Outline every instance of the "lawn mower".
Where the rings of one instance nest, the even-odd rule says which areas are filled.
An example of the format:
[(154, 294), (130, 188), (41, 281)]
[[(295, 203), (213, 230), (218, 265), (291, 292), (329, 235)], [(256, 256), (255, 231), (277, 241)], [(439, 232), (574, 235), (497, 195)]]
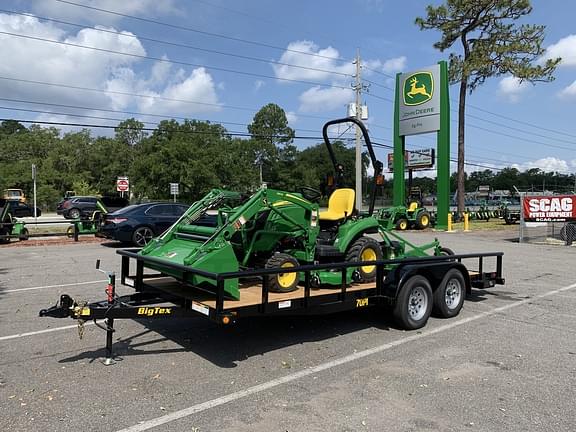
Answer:
[(17, 238), (21, 240), (28, 240), (29, 236), (28, 230), (25, 226), (25, 222), (18, 220), (12, 216), (9, 205), (7, 205), (7, 200), (3, 199), (0, 199), (0, 243), (9, 243), (11, 238)]

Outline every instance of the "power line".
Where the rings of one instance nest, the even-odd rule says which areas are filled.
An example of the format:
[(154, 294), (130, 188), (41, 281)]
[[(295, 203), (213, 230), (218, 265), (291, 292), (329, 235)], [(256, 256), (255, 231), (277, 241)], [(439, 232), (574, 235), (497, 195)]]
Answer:
[[(312, 71), (319, 72), (347, 77), (352, 77), (352, 75), (346, 73), (323, 69), (287, 63), (255, 57), (248, 56), (222, 51), (209, 49), (170, 41), (156, 39), (134, 34), (98, 27), (90, 28), (93, 31), (117, 35), (117, 36), (157, 43), (180, 48), (184, 48), (194, 50), (231, 57), (277, 65), (290, 67)], [(9, 10), (0, 9), (0, 12), (15, 14), (28, 17), (35, 17), (47, 21), (79, 28), (87, 28), (80, 24), (70, 22), (36, 15)]]
[(277, 50), (291, 52), (304, 55), (344, 62), (348, 62), (349, 60), (307, 52), (305, 51), (295, 50), (255, 41), (233, 37), (211, 32), (195, 29), (196, 28), (182, 26), (136, 16), (96, 7), (65, 0), (54, 0), (54, 1), (78, 7), (92, 10), (139, 21), (162, 26), (195, 33), (218, 38), (264, 47)]
[(298, 83), (318, 86), (330, 88), (348, 89), (348, 87), (311, 81), (283, 78), (261, 74), (218, 67), (199, 64), (175, 60), (170, 60), (165, 58), (148, 56), (130, 53), (126, 53), (118, 51), (82, 45), (73, 43), (32, 36), (2, 31), (0, 31), (0, 34), (21, 38), (60, 45), (92, 50), (105, 53), (155, 61), (165, 63), (205, 68), (216, 71), (231, 73), (262, 78)]

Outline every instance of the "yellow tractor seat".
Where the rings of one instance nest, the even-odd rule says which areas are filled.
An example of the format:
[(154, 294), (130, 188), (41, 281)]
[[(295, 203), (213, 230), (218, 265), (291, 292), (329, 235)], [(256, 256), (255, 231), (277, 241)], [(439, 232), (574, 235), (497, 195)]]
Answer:
[(407, 212), (414, 212), (418, 207), (418, 202), (414, 201), (412, 202), (411, 202), (407, 210)]
[(354, 209), (355, 193), (354, 189), (345, 188), (340, 189), (336, 189), (329, 198), (328, 209), (327, 211), (320, 212), (319, 216), (320, 220), (331, 221), (335, 221), (343, 219), (347, 216), (351, 215)]

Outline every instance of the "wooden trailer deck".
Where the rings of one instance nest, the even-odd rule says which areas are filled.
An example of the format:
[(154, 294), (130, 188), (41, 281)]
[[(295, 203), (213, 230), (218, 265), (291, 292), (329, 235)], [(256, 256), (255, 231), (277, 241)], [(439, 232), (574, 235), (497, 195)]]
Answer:
[[(172, 295), (196, 302), (211, 308), (216, 308), (216, 295), (184, 284), (171, 277), (163, 277), (147, 280), (146, 284), (151, 287), (162, 291)], [(257, 305), (262, 303), (262, 287), (260, 283), (245, 283), (239, 285), (240, 293), (240, 300), (224, 300), (224, 310), (228, 310), (236, 308)], [(305, 290), (304, 286), (299, 286), (297, 290), (287, 293), (276, 293), (270, 292), (268, 295), (268, 302), (271, 303), (302, 298), (305, 298)], [(338, 294), (342, 290), (340, 286), (329, 287), (326, 286), (318, 288), (310, 288), (310, 297), (334, 294)], [(376, 282), (352, 284), (346, 287), (346, 292), (358, 291), (376, 288)]]

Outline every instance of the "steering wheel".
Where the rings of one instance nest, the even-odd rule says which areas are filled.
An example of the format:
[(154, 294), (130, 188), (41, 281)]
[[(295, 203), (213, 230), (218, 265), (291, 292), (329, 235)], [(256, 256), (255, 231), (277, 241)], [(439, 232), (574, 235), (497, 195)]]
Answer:
[(320, 191), (316, 189), (309, 187), (304, 186), (300, 188), (301, 193), (303, 197), (309, 201), (315, 202), (319, 201), (322, 195)]

